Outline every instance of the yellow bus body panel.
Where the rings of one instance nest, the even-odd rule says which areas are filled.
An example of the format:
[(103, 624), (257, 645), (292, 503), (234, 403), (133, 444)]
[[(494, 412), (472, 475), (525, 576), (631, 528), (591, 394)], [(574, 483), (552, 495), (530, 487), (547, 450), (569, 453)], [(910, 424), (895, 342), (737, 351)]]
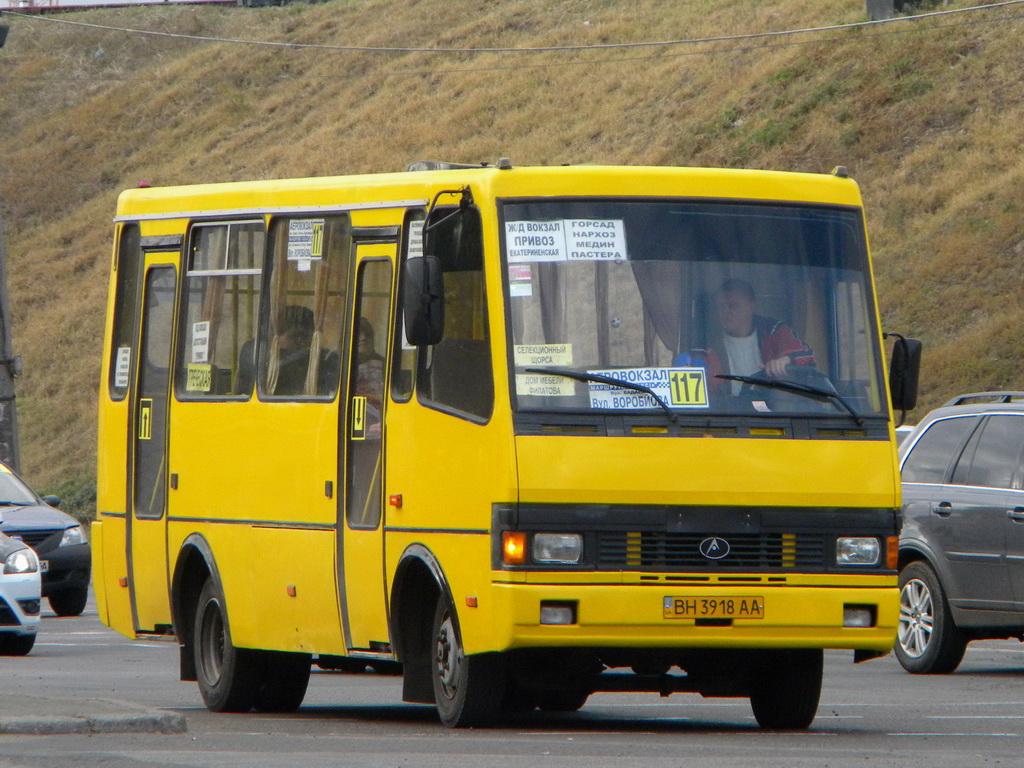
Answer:
[(637, 504), (674, 504), (727, 506), (858, 507), (897, 507), (899, 485), (894, 448), (889, 442), (733, 438), (583, 437), (524, 437), (517, 438), (521, 502)]
[[(177, 476), (177, 489), (169, 491), (169, 556), (172, 564), (189, 534), (204, 536), (215, 555), (227, 603), (231, 607), (233, 642), (241, 647), (265, 647), (308, 651), (320, 647), (313, 638), (339, 635), (337, 591), (334, 566), (336, 499), (326, 496), (326, 483), (336, 477), (336, 411), (330, 403), (223, 403), (179, 402), (171, 409), (169, 471)], [(288, 586), (295, 587), (296, 596), (288, 596)], [(296, 624), (305, 613), (305, 627)]]

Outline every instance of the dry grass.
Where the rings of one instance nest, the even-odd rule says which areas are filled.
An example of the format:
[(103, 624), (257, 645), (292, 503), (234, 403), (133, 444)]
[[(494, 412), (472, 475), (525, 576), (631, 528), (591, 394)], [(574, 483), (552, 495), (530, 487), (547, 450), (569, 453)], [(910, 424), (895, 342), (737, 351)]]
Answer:
[[(962, 390), (1021, 386), (1020, 263), (1024, 250), (1024, 160), (1019, 151), (1024, 135), (1024, 59), (1019, 56), (1020, 20), (887, 36), (857, 34), (804, 36), (842, 40), (773, 47), (749, 43), (577, 53), (490, 53), (450, 55), (292, 50), (145, 37), (16, 18), (1, 57), (0, 126), (4, 140), (0, 179), (17, 348), (27, 363), (19, 394), (24, 466), (29, 479), (43, 488), (90, 475), (94, 468), (95, 407), (113, 206), (118, 191), (143, 179), (158, 184), (393, 170), (419, 158), (478, 161), (510, 156), (518, 165), (587, 162), (710, 165), (819, 171), (844, 163), (862, 185), (867, 203), (886, 327), (922, 336), (927, 344), (922, 407), (929, 407)], [(268, 9), (158, 7), (70, 13), (64, 19), (205, 36), (331, 45), (518, 47), (684, 39), (862, 21), (864, 0), (502, 0), (348, 0)]]

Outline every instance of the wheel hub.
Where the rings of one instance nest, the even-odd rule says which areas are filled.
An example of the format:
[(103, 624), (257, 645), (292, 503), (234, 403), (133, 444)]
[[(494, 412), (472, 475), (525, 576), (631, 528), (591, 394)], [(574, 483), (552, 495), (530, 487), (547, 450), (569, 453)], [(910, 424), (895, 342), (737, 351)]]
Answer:
[(914, 579), (907, 582), (901, 591), (901, 600), (898, 636), (900, 645), (907, 655), (914, 658), (922, 656), (927, 649), (933, 629), (933, 619), (931, 611), (931, 594), (926, 584), (919, 580)]
[(449, 696), (453, 695), (457, 686), (457, 681), (459, 658), (459, 650), (457, 641), (450, 617), (446, 617), (439, 629), (436, 640), (435, 660), (437, 673), (443, 688)]

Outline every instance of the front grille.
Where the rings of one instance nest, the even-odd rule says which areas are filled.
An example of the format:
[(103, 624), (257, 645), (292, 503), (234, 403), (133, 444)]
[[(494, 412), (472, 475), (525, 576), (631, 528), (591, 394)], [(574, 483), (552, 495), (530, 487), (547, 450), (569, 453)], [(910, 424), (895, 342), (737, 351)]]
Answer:
[[(598, 569), (661, 570), (666, 571), (683, 570), (778, 568), (819, 568), (825, 565), (826, 538), (823, 534), (759, 533), (743, 533), (720, 535), (646, 531), (642, 532), (603, 532), (598, 534)], [(719, 540), (716, 554), (725, 548), (720, 542), (727, 542), (729, 553), (717, 559), (706, 557), (701, 551), (702, 543), (714, 538)]]
[(52, 530), (45, 530), (43, 531), (20, 531), (8, 533), (10, 537), (21, 541), (36, 550), (49, 538), (59, 533)]

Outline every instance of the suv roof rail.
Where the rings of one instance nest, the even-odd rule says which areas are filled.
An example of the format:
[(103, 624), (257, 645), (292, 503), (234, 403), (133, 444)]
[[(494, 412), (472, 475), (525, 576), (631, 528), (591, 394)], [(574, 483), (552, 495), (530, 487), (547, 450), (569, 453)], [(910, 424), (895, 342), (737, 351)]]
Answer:
[(995, 391), (991, 392), (980, 392), (961, 395), (945, 403), (943, 407), (964, 405), (979, 402), (1009, 403), (1015, 400), (1024, 400), (1024, 392), (1006, 391)]

